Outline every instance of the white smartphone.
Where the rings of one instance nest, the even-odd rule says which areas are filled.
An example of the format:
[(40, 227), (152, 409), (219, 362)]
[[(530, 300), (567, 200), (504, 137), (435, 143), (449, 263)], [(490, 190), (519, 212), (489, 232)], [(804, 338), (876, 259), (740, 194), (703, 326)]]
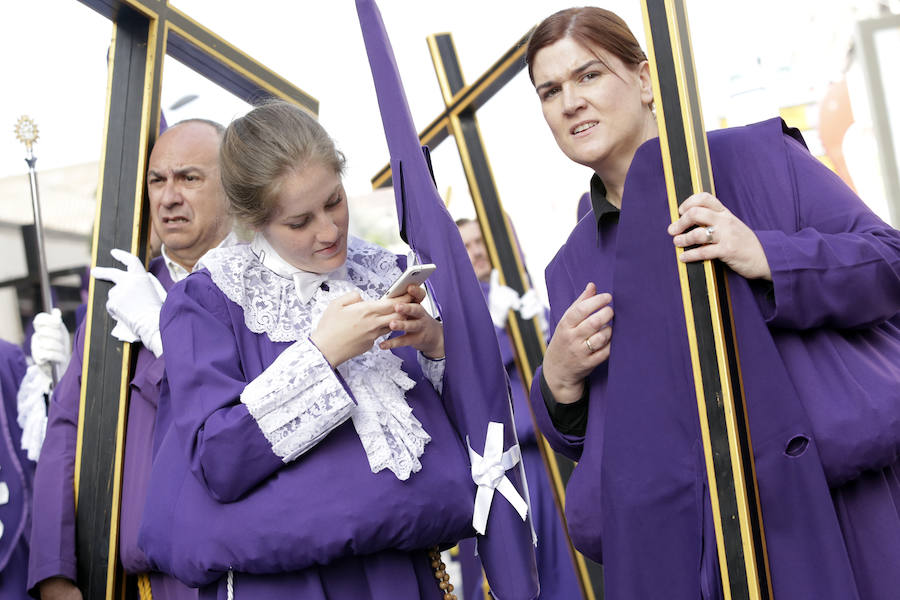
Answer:
[(406, 292), (407, 287), (411, 285), (418, 286), (425, 282), (430, 275), (436, 270), (436, 265), (430, 264), (421, 264), (409, 266), (406, 270), (389, 288), (382, 298), (391, 298), (399, 296)]

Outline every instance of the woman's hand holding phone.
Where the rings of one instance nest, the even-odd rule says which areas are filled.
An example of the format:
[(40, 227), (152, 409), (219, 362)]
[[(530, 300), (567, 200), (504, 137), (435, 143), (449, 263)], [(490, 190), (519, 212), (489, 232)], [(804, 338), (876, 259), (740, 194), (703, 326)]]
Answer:
[(425, 290), (419, 285), (409, 285), (406, 289), (407, 293), (411, 300), (407, 302), (399, 302), (394, 305), (394, 317), (389, 323), (390, 331), (403, 331), (403, 334), (381, 342), (380, 348), (386, 350), (399, 347), (410, 346), (421, 352), (427, 357), (433, 359), (440, 359), (444, 357), (444, 341), (442, 324), (429, 315), (421, 304), (426, 294)]

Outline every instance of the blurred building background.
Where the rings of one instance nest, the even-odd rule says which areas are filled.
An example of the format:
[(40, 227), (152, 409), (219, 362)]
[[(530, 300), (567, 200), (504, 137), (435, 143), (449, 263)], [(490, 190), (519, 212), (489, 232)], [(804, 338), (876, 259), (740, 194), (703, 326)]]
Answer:
[[(739, 125), (779, 115), (803, 132), (811, 151), (848, 183), (885, 220), (900, 226), (897, 152), (891, 164), (885, 163), (885, 143), (900, 149), (900, 77), (891, 66), (900, 52), (900, 0), (851, 0), (827, 3), (816, 0), (740, 2), (734, 0), (687, 0), (704, 115), (708, 128)], [(73, 56), (89, 47), (92, 63), (67, 64), (65, 56), (55, 56), (50, 63), (13, 61), (16, 49), (0, 48), (12, 75), (23, 80), (0, 98), (0, 117), (10, 124), (35, 105), (42, 137), (35, 146), (48, 260), (57, 303), (70, 316), (82, 299), (94, 223), (106, 69), (102, 60), (109, 37), (109, 22), (73, 0), (53, 0), (55, 15), (77, 25), (40, 43), (71, 43)], [(303, 25), (308, 36), (288, 36), (292, 18), (270, 19), (277, 12), (310, 10), (302, 2), (290, 8), (273, 0), (260, 0), (250, 14), (243, 3), (175, 0), (175, 5), (286, 76), (321, 101), (320, 118), (348, 157), (347, 191), (350, 198), (352, 233), (404, 252), (397, 233), (392, 190), (370, 191), (369, 179), (388, 159), (351, 2), (328, 4), (328, 19), (316, 13), (317, 27)], [(477, 114), (500, 195), (524, 248), (527, 265), (539, 293), (545, 297), (543, 269), (574, 224), (576, 204), (591, 174), (561, 156), (544, 125), (526, 74), (522, 72)], [(424, 10), (425, 0), (381, 2), (418, 129), (425, 127), (443, 106), (424, 43), (426, 34), (452, 32), (468, 82), (474, 81), (514, 41), (543, 16), (571, 4), (560, 0), (522, 1), (508, 16), (509, 26), (480, 12), (502, 9), (468, 0)], [(38, 305), (35, 273), (29, 273), (28, 230), (33, 218), (23, 148), (10, 133), (0, 145), (0, 338), (20, 343)], [(249, 108), (168, 57), (164, 69), (163, 107), (168, 123), (195, 116), (226, 122)], [(437, 182), (454, 218), (475, 216), (452, 137), (432, 152)], [(42, 40), (40, 2), (4, 7), (0, 38), (4, 44), (19, 35), (16, 23), (31, 20), (32, 38)], [(613, 0), (607, 5), (621, 14), (640, 37), (640, 9), (637, 0)], [(435, 12), (469, 12), (470, 19), (435, 25)], [(63, 92), (31, 96), (44, 80), (56, 80)], [(248, 18), (266, 19), (265, 35), (246, 26)], [(335, 55), (328, 60), (306, 58), (324, 48)], [(90, 96), (90, 109), (73, 110), (82, 96)], [(81, 147), (61, 149), (73, 136), (82, 142)], [(319, 28), (328, 41), (307, 40)], [(342, 32), (340, 46), (331, 46), (334, 30)], [(879, 99), (870, 95), (876, 78), (880, 86)]]

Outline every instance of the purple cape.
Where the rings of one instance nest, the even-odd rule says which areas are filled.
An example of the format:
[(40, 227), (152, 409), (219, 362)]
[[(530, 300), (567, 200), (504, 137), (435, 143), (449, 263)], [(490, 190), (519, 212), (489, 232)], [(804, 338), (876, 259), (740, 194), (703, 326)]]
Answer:
[[(375, 86), (391, 159), (392, 176), (401, 231), (423, 261), (435, 263), (439, 267), (429, 281), (443, 321), (447, 359), (443, 397), (459, 432), (467, 438), (473, 450), (483, 456), (488, 422), (503, 423), (504, 451), (517, 442), (510, 410), (509, 385), (494, 335), (492, 321), (457, 228), (438, 195), (415, 130), (392, 50), (379, 10), (373, 0), (357, 0), (357, 10)], [(495, 492), (485, 535), (479, 537), (479, 551), (491, 588), (499, 598), (530, 599), (539, 594), (530, 522), (522, 520), (506, 498)], [(525, 494), (520, 468), (506, 472), (519, 494)]]
[(0, 506), (0, 522), (2, 526), (0, 533), (0, 598), (12, 600), (28, 597), (26, 591), (26, 582), (28, 555), (28, 542), (26, 533), (30, 514), (31, 494), (35, 465), (21, 448), (21, 430), (17, 422), (17, 392), (26, 370), (25, 357), (22, 348), (0, 339), (0, 486), (4, 486), (8, 492), (8, 501)]
[(366, 587), (366, 577), (381, 578), (376, 567), (390, 564), (389, 571), (427, 567), (425, 548), (473, 535), (471, 525), (474, 490), (462, 441), (452, 426), (439, 395), (422, 374), (413, 349), (406, 347), (392, 351), (404, 360), (402, 368), (417, 384), (405, 393), (407, 402), (431, 439), (420, 459), (423, 467), (403, 482), (387, 469), (374, 474), (353, 424), (348, 420), (327, 433), (307, 452), (287, 463), (278, 457), (240, 397), (249, 382), (260, 376), (293, 342), (274, 342), (265, 334), (248, 330), (243, 307), (228, 299), (204, 269), (171, 290), (161, 316), (162, 337), (169, 361), (160, 404), (160, 441), (150, 480), (155, 502), (147, 502), (139, 542), (154, 566), (194, 586), (210, 585), (231, 569), (237, 582), (261, 598), (284, 592), (303, 598), (356, 597), (358, 592), (329, 597), (328, 589), (341, 579), (348, 590)]
[[(77, 562), (75, 544), (74, 474), (84, 346), (84, 323), (76, 331), (71, 362), (52, 393), (46, 434), (35, 478), (34, 513), (40, 516), (32, 522), (31, 537), (32, 554), (29, 563), (28, 589), (37, 594), (36, 585), (50, 577), (61, 577), (77, 581)], [(160, 379), (165, 357), (158, 359), (148, 350), (139, 344), (137, 362), (131, 385), (123, 475), (123, 491), (120, 524), (120, 556), (127, 573), (141, 573), (149, 570), (147, 560), (137, 546), (137, 532), (146, 496)], [(154, 591), (165, 590), (165, 598), (188, 600), (196, 597), (196, 592), (160, 573), (151, 573), (151, 587)], [(167, 290), (174, 285), (162, 258), (155, 258), (148, 268)]]
[[(900, 564), (900, 486), (896, 480), (900, 395), (900, 274), (900, 234), (876, 218), (858, 199), (775, 119), (756, 125), (708, 134), (717, 197), (756, 232), (769, 260), (774, 283), (750, 282), (731, 273), (729, 281), (775, 598), (893, 598), (900, 587), (900, 569), (872, 567)], [(628, 173), (615, 245), (604, 254), (598, 252), (598, 232), (592, 219), (582, 220), (546, 271), (554, 324), (589, 280), (612, 294), (616, 312), (610, 360), (590, 376), (589, 421), (584, 439), (554, 432), (538, 386), (532, 387), (532, 402), (542, 428), (553, 446), (580, 461), (568, 485), (567, 517), (575, 544), (588, 556), (603, 561), (606, 590), (610, 597), (693, 599), (721, 594), (695, 398), (674, 248), (665, 228), (670, 222), (658, 139), (640, 146)], [(847, 290), (868, 289), (864, 298)]]

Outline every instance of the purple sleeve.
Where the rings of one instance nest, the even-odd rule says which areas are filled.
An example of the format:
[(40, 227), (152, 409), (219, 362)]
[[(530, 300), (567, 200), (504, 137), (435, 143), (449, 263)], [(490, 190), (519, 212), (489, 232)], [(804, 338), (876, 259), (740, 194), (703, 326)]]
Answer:
[(895, 315), (900, 307), (900, 232), (885, 224), (834, 174), (791, 138), (786, 138), (788, 162), (792, 172), (797, 215), (797, 231), (756, 231), (771, 267), (774, 294), (757, 293), (757, 299), (770, 326), (797, 329), (809, 329), (818, 327), (849, 328), (869, 327)]
[(161, 314), (161, 334), (165, 350), (167, 386), (162, 387), (161, 410), (165, 404), (170, 408), (175, 427), (188, 455), (192, 470), (214, 498), (222, 502), (234, 501), (285, 465), (274, 452), (245, 405), (240, 402), (240, 396), (249, 381), (241, 367), (241, 357), (228, 313), (227, 300), (206, 275), (189, 277), (170, 291)]
[(138, 546), (137, 540), (140, 523), (148, 493), (148, 483), (152, 461), (152, 446), (160, 386), (165, 364), (165, 355), (157, 358), (151, 351), (142, 346), (134, 346), (139, 348), (137, 362), (130, 389), (123, 467), (122, 498), (119, 526), (119, 552), (122, 563), (127, 573), (141, 573), (151, 570), (151, 566)]
[(76, 582), (77, 568), (75, 540), (74, 476), (84, 343), (83, 323), (76, 332), (72, 358), (51, 397), (46, 433), (35, 475), (33, 509), (27, 589), (35, 596), (37, 584), (50, 577), (63, 577)]
[(541, 390), (542, 365), (537, 370), (533, 379), (530, 394), (530, 400), (535, 413), (537, 424), (541, 432), (547, 439), (549, 444), (554, 450), (575, 461), (579, 461), (583, 450), (584, 436), (567, 435), (560, 432), (554, 427)]

